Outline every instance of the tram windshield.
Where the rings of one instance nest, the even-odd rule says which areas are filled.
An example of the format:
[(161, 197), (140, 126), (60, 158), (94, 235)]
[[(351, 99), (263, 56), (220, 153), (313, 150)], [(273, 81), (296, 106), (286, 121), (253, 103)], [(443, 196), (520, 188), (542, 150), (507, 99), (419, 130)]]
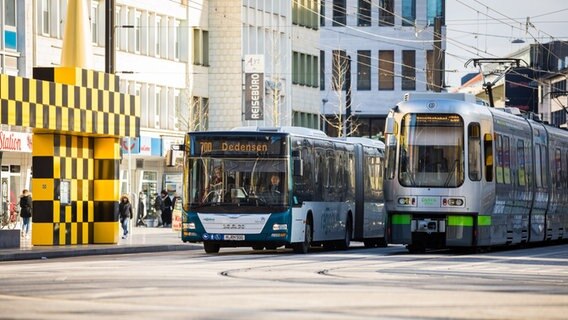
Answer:
[(464, 182), (464, 133), (463, 119), (459, 116), (454, 114), (406, 114), (403, 119), (401, 126), (399, 161), (399, 181), (401, 185), (408, 187), (458, 187)]
[(190, 193), (191, 197), (190, 204), (191, 209), (202, 212), (237, 213), (261, 213), (285, 210), (289, 200), (287, 174), (288, 163), (286, 159), (264, 158), (232, 158), (200, 157), (190, 159)]

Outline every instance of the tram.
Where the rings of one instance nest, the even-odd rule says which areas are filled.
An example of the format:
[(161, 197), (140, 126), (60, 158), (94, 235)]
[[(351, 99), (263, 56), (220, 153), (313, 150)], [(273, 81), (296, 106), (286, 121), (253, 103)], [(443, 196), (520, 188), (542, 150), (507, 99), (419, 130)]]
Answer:
[(386, 217), (384, 213), (383, 179), (384, 167), (384, 143), (368, 139), (347, 139), (329, 138), (322, 131), (296, 127), (265, 128), (244, 127), (229, 131), (191, 132), (186, 135), (183, 149), (185, 153), (182, 229), (181, 234), (183, 242), (202, 242), (206, 253), (217, 253), (221, 247), (242, 247), (249, 246), (256, 250), (273, 249), (282, 246), (293, 248), (296, 253), (307, 253), (311, 246), (322, 246), (345, 249), (349, 248), (351, 240), (362, 241), (368, 247), (385, 245)]
[(482, 249), (494, 246), (502, 246), (558, 240), (568, 238), (568, 131), (550, 126), (522, 114), (515, 108), (493, 108), (477, 103), (474, 96), (466, 94), (432, 93), (406, 94), (404, 100), (391, 110), (386, 121), (385, 207), (388, 215), (388, 243), (407, 245), (409, 251), (416, 252), (431, 248), (471, 248)]

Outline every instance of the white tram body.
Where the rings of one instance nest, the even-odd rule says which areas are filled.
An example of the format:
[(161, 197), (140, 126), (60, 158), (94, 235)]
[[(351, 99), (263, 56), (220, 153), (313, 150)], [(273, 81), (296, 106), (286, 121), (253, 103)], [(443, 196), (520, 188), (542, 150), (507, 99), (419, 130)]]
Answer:
[(410, 251), (428, 248), (463, 247), (485, 247), (564, 239), (568, 237), (568, 132), (522, 116), (517, 110), (492, 108), (476, 103), (473, 95), (424, 93), (408, 95), (389, 113), (386, 124), (385, 206), (388, 217), (388, 243), (407, 244)]

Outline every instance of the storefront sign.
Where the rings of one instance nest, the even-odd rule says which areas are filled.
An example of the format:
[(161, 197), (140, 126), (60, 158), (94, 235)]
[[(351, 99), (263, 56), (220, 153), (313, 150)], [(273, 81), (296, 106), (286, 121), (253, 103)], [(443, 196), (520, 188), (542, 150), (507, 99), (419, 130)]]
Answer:
[(245, 76), (245, 120), (263, 120), (264, 98), (264, 55), (246, 55), (244, 68)]
[(0, 131), (0, 151), (23, 152), (32, 152), (32, 135), (28, 133), (15, 132), (5, 131)]

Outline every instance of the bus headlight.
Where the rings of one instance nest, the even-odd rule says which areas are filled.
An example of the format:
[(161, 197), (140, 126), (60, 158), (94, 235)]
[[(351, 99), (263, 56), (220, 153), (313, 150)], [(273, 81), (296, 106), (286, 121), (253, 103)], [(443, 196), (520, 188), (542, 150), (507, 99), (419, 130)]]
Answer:
[(275, 223), (274, 225), (273, 223), (273, 231), (286, 231), (288, 230), (287, 225), (288, 224), (279, 224)]
[(194, 230), (195, 228), (195, 223), (191, 222), (189, 223), (183, 223), (183, 228), (185, 229), (189, 229)]

